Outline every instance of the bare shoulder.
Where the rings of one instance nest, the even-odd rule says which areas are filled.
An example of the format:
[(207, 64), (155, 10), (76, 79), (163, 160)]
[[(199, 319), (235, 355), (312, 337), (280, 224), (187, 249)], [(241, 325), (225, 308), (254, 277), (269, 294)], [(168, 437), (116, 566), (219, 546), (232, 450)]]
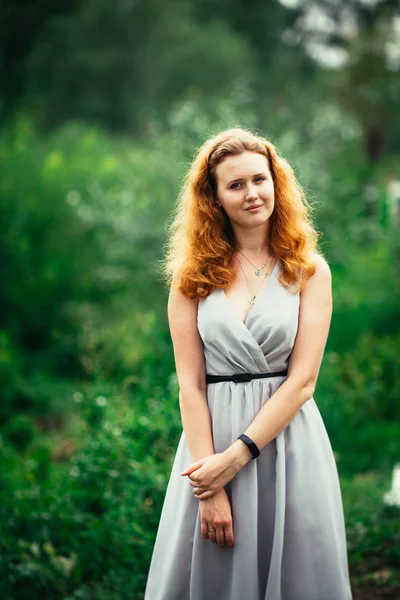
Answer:
[(172, 280), (172, 284), (170, 288), (168, 302), (168, 311), (169, 315), (176, 313), (178, 316), (181, 310), (186, 311), (190, 313), (196, 311), (198, 302), (197, 300), (193, 300), (181, 292), (179, 288), (181, 269), (182, 265), (176, 265), (173, 274)]
[(192, 299), (183, 294), (177, 287), (171, 287), (169, 292), (168, 303), (168, 312), (169, 318), (179, 321), (193, 320), (197, 314), (198, 300)]
[(314, 274), (310, 279), (308, 283), (315, 282), (321, 283), (322, 282), (331, 283), (331, 271), (329, 265), (326, 260), (323, 256), (319, 254), (314, 252), (310, 252), (309, 257), (311, 261), (315, 265), (316, 269)]
[(309, 258), (316, 268), (314, 274), (305, 281), (301, 294), (302, 301), (322, 303), (331, 303), (332, 289), (332, 280), (330, 267), (324, 257), (316, 253), (310, 253)]
[(169, 297), (168, 302), (173, 304), (173, 305), (177, 304), (190, 306), (194, 306), (198, 304), (198, 300), (190, 298), (180, 291), (177, 286), (171, 286), (169, 290)]
[(318, 271), (319, 272), (326, 273), (330, 274), (330, 268), (328, 263), (325, 258), (321, 255), (315, 252), (310, 252), (309, 255), (310, 260), (316, 265), (316, 272)]

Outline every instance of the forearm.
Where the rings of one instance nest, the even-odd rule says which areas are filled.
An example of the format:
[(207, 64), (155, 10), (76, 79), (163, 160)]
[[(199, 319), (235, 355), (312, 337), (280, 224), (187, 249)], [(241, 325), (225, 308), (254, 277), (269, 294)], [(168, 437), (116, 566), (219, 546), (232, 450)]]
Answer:
[(185, 434), (192, 462), (196, 462), (202, 458), (215, 454), (212, 435), (212, 429), (210, 413), (205, 395), (199, 389), (194, 389), (184, 392), (180, 391), (179, 400), (182, 424)]
[[(264, 405), (247, 428), (243, 432), (254, 441), (260, 451), (269, 443), (290, 423), (302, 406), (313, 395), (313, 388), (309, 385), (287, 379), (278, 389)], [(236, 440), (226, 451), (230, 459), (241, 468), (243, 466), (252, 459), (250, 452), (245, 444), (240, 440)]]

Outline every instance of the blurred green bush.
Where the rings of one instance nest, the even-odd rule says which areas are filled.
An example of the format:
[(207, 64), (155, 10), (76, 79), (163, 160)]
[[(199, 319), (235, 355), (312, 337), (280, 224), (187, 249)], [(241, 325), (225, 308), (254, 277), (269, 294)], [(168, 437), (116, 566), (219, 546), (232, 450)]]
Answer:
[(355, 348), (343, 353), (327, 352), (315, 396), (336, 453), (340, 471), (344, 474), (358, 473), (381, 468), (387, 471), (400, 459), (400, 335), (379, 337), (367, 332), (361, 336)]
[(177, 395), (176, 377), (172, 377), (165, 389), (152, 385), (135, 386), (135, 392), (121, 394), (118, 388), (105, 384), (74, 392), (74, 399), (81, 419), (61, 438), (38, 435), (28, 449), (17, 451), (4, 442), (1, 448), (1, 462), (6, 466), (0, 472), (0, 597), (5, 599), (59, 598), (63, 600), (79, 598), (139, 598), (143, 588), (173, 453), (181, 431), (178, 405), (171, 400)]
[(0, 277), (0, 380), (3, 400), (0, 409), (0, 424), (4, 424), (18, 411), (35, 415), (59, 414), (66, 411), (74, 380), (111, 376), (126, 377), (145, 357), (155, 361), (164, 354), (164, 343), (152, 335), (164, 300), (162, 287), (157, 279), (156, 266), (164, 236), (164, 224), (178, 176), (160, 160), (160, 151), (154, 148), (152, 153), (131, 144), (112, 142), (99, 131), (78, 125), (67, 127), (46, 138), (37, 137), (30, 123), (22, 120), (9, 129), (0, 141), (0, 157), (2, 168), (0, 187), (0, 256), (2, 267)]

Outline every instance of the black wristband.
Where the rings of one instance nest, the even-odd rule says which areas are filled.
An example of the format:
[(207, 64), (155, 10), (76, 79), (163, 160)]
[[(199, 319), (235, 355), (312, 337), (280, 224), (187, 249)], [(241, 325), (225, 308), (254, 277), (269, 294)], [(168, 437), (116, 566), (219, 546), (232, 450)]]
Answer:
[(253, 459), (257, 458), (260, 454), (260, 452), (256, 444), (247, 435), (243, 434), (237, 438), (243, 441), (248, 447), (252, 455)]

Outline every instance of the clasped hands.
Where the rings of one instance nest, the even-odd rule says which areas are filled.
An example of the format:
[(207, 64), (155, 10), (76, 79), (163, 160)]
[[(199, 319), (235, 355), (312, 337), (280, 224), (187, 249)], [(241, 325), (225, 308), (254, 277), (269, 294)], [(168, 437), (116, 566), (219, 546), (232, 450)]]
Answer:
[(193, 491), (196, 498), (202, 500), (209, 498), (225, 486), (236, 474), (242, 467), (239, 463), (235, 462), (225, 453), (217, 453), (212, 455), (205, 457), (190, 465), (185, 471), (181, 472), (181, 476), (188, 476), (190, 485), (194, 488)]

